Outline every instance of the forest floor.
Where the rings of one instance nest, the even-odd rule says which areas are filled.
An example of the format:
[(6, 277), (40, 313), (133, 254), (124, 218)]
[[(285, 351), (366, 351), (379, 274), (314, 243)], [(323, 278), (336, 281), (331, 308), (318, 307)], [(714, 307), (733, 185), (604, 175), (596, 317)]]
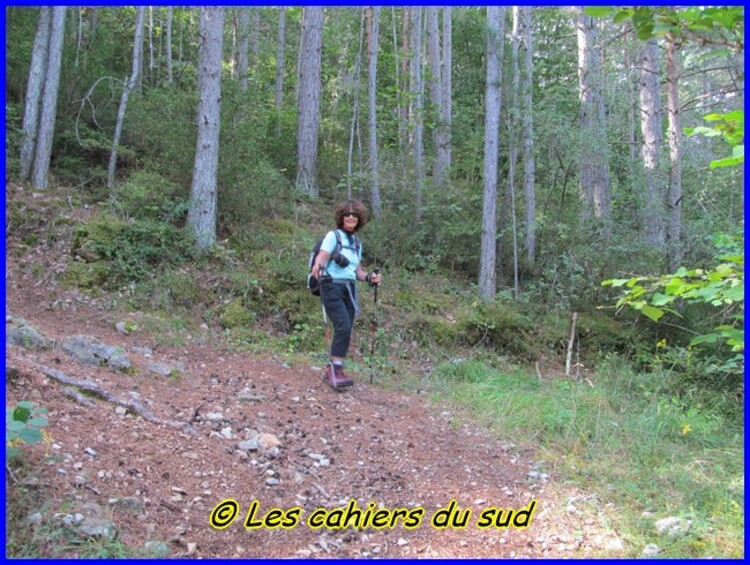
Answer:
[[(63, 241), (22, 249), (10, 234), (6, 238), (6, 324), (22, 317), (55, 345), (42, 351), (6, 344), (6, 407), (27, 399), (49, 409), (48, 442), (24, 447), (22, 458), (6, 474), (6, 522), (17, 555), (48, 557), (91, 557), (92, 544), (108, 557), (115, 551), (107, 542), (125, 548), (119, 556), (160, 555), (209, 558), (380, 557), (388, 558), (625, 556), (629, 553), (607, 519), (616, 509), (560, 480), (554, 469), (541, 467), (534, 446), (521, 446), (500, 438), (416, 391), (387, 387), (355, 374), (356, 385), (342, 392), (331, 390), (321, 379), (322, 367), (298, 366), (248, 354), (230, 353), (206, 328), (185, 332), (182, 344), (170, 346), (144, 330), (126, 335), (115, 329), (116, 322), (137, 319), (138, 314), (115, 310), (106, 295), (94, 298), (56, 284), (54, 274), (67, 259)], [(82, 365), (59, 347), (62, 339), (87, 334), (122, 351), (135, 368), (128, 373)], [(335, 528), (336, 511), (328, 514), (330, 527), (313, 528), (308, 520), (354, 502), (370, 518), (378, 507), (395, 520), (393, 527)], [(113, 542), (84, 536), (73, 525), (98, 521), (111, 524), (118, 534)], [(480, 518), (495, 509), (516, 510), (517, 526), (479, 528)], [(51, 377), (61, 372), (75, 382), (90, 381), (109, 398), (71, 394), (71, 387)], [(457, 526), (435, 527), (431, 523), (452, 500), (464, 512), (455, 516)], [(229, 498), (238, 504), (238, 516), (220, 529), (210, 525), (211, 516), (231, 516)], [(179, 376), (160, 376), (147, 368), (155, 362), (180, 367)], [(183, 424), (182, 428), (150, 422), (132, 408), (144, 405), (162, 421)], [(274, 507), (284, 513), (271, 526), (284, 522), (287, 527), (263, 527), (262, 520)], [(16, 491), (22, 487), (27, 494), (20, 500)], [(457, 527), (463, 517), (467, 527)]]

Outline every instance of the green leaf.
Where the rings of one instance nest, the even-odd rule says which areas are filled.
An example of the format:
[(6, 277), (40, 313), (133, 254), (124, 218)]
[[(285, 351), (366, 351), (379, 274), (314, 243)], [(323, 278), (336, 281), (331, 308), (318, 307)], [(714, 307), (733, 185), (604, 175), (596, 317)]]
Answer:
[(655, 322), (657, 322), (664, 315), (664, 311), (658, 308), (656, 308), (647, 304), (644, 304), (641, 309), (640, 309), (642, 313)]
[(654, 293), (652, 300), (652, 304), (655, 306), (662, 306), (669, 303), (673, 302), (675, 298), (674, 296), (669, 296), (659, 293)]
[(48, 422), (47, 418), (42, 417), (38, 416), (31, 419), (27, 422), (27, 426), (30, 426), (40, 428), (47, 426)]
[(618, 24), (622, 22), (631, 18), (633, 13), (631, 9), (622, 9), (615, 14), (613, 18), (613, 23)]
[(587, 15), (592, 17), (601, 18), (609, 16), (612, 12), (616, 11), (614, 7), (598, 6), (590, 6), (584, 8), (583, 12)]
[(626, 284), (632, 280), (634, 279), (611, 279), (613, 280), (604, 281), (602, 284), (606, 283), (614, 287), (620, 287)]
[(653, 22), (647, 22), (637, 28), (637, 37), (643, 41), (647, 41), (653, 37), (654, 33), (653, 34), (654, 28)]
[(686, 135), (702, 135), (708, 137), (716, 137), (722, 135), (722, 132), (714, 128), (710, 128), (705, 126), (697, 126), (693, 128), (684, 128)]
[(732, 157), (716, 160), (711, 162), (709, 166), (711, 170), (718, 168), (736, 166), (744, 162), (744, 157), (736, 158)]
[(31, 410), (27, 407), (21, 406), (19, 402), (19, 406), (14, 410), (13, 415), (13, 419), (16, 421), (26, 423), (29, 419), (31, 415)]
[(14, 420), (6, 424), (6, 434), (9, 430), (11, 432), (18, 433), (26, 427), (25, 423), (20, 421)]
[(697, 345), (705, 343), (711, 344), (715, 344), (721, 336), (715, 333), (706, 334), (702, 335), (696, 337), (691, 340), (690, 345)]
[(731, 300), (737, 302), (744, 301), (744, 282), (732, 287), (726, 291), (725, 291), (723, 295), (725, 299)]
[(38, 443), (42, 440), (42, 436), (40, 430), (33, 428), (25, 427), (19, 434), (19, 438), (28, 444), (32, 445)]

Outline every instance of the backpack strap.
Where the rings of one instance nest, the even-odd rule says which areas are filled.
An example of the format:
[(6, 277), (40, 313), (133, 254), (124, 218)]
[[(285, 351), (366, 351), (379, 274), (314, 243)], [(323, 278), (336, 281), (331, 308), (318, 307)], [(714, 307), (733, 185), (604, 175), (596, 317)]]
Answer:
[[(347, 235), (348, 241), (351, 241), (352, 245), (346, 246), (354, 249), (355, 253), (361, 261), (361, 243), (359, 239), (356, 235), (352, 234), (351, 236)], [(341, 232), (338, 228), (335, 231), (339, 247), (338, 252), (342, 246), (343, 246)]]

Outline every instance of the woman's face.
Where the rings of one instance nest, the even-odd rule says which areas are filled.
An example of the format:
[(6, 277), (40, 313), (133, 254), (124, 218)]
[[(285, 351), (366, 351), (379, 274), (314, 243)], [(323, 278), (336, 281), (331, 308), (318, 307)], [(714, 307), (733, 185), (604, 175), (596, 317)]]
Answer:
[(351, 211), (346, 211), (348, 212), (344, 212), (343, 219), (343, 226), (344, 230), (351, 233), (355, 230), (359, 221), (359, 218), (355, 212)]

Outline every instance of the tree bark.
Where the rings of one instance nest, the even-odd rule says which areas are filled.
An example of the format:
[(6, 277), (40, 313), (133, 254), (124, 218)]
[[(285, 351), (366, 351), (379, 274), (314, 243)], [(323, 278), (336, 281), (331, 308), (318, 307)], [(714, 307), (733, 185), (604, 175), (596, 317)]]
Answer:
[(520, 7), (515, 5), (512, 9), (511, 55), (512, 85), (510, 99), (508, 103), (507, 121), (509, 154), (508, 165), (507, 193), (510, 203), (511, 230), (512, 242), (513, 264), (514, 298), (518, 299), (518, 262), (516, 192), (515, 174), (517, 163), (518, 147), (520, 139), (518, 134), (519, 116), (520, 111), (519, 104), (520, 74), (518, 57), (520, 38)]
[(437, 180), (438, 186), (443, 186), (449, 179), (451, 164), (451, 133), (452, 111), (452, 11), (451, 7), (444, 7), (443, 12), (441, 78), (441, 103), (438, 129), (439, 133), (439, 139), (437, 151), (438, 159), (441, 163), (441, 175)]
[(352, 184), (353, 168), (353, 160), (354, 142), (355, 136), (358, 131), (360, 100), (359, 95), (360, 87), (361, 65), (362, 52), (366, 25), (366, 8), (362, 7), (360, 10), (360, 26), (359, 41), (356, 62), (354, 73), (353, 100), (353, 109), (350, 133), (349, 148), (347, 159), (347, 192), (349, 201), (353, 198)]
[(172, 51), (172, 22), (173, 10), (172, 6), (167, 7), (166, 24), (166, 53), (167, 75), (167, 81), (170, 86), (173, 84)]
[(442, 106), (441, 99), (441, 69), (439, 20), (438, 7), (426, 7), (426, 23), (427, 37), (426, 46), (429, 71), (429, 87), (431, 108), (429, 114), (434, 116), (435, 125), (432, 130), (432, 135), (435, 153), (432, 172), (434, 185), (439, 186), (444, 173), (442, 163), (439, 157), (440, 137), (440, 110)]
[(249, 38), (249, 44), (251, 59), (251, 64), (253, 67), (257, 67), (260, 53), (260, 33), (261, 15), (259, 7), (254, 7), (251, 12), (251, 24)]
[(413, 105), (411, 115), (414, 133), (412, 149), (414, 158), (415, 195), (415, 212), (414, 221), (415, 225), (420, 225), (422, 216), (422, 191), (424, 182), (423, 159), (423, 91), (421, 62), (422, 40), (422, 7), (412, 7), (410, 11), (411, 17), (411, 47), (412, 51), (411, 62), (411, 84)]
[(200, 52), (200, 66), (199, 81), (200, 95), (197, 114), (198, 130), (191, 196), (187, 220), (188, 230), (195, 239), (195, 247), (198, 252), (204, 252), (214, 245), (216, 240), (217, 182), (219, 148), (221, 84), (223, 29), (224, 10), (220, 7), (202, 7), (201, 12), (201, 36), (203, 40)]
[(377, 135), (377, 120), (376, 107), (378, 49), (380, 14), (381, 8), (375, 5), (372, 9), (372, 26), (368, 48), (368, 90), (369, 122), (368, 135), (371, 193), (371, 201), (374, 218), (380, 219), (382, 215), (382, 209), (378, 175), (379, 171)]
[(610, 215), (610, 187), (608, 147), (607, 143), (605, 105), (602, 77), (601, 47), (598, 43), (595, 19), (584, 14), (583, 9), (579, 7), (578, 12), (579, 106), (579, 121), (581, 138), (581, 151), (579, 167), (581, 192), (583, 201), (582, 219), (593, 217), (607, 220)]
[(402, 68), (400, 73), (403, 78), (401, 82), (401, 89), (399, 92), (399, 102), (398, 106), (399, 118), (399, 140), (400, 146), (411, 144), (413, 140), (413, 136), (411, 131), (407, 129), (410, 118), (411, 102), (407, 102), (408, 98), (407, 93), (409, 91), (411, 58), (409, 56), (411, 23), (410, 25), (411, 13), (410, 8), (404, 7), (402, 14), (402, 40), (401, 44), (402, 62)]
[(484, 180), (482, 218), (482, 228), (479, 279), (478, 283), (480, 297), (488, 301), (494, 298), (496, 290), (497, 224), (497, 197), (499, 142), (499, 130), (501, 103), (502, 62), (505, 8), (498, 6), (488, 6), (487, 11), (488, 36), (487, 41), (485, 129), (484, 138)]
[(118, 149), (124, 123), (129, 95), (137, 83), (140, 71), (143, 41), (145, 6), (136, 8), (136, 20), (133, 53), (132, 74), (123, 87), (115, 128), (113, 143), (109, 161), (108, 169), (107, 186), (111, 189), (115, 187)]
[(40, 108), (41, 101), (47, 67), (52, 16), (52, 7), (41, 7), (38, 19), (27, 85), (23, 123), (23, 140), (20, 155), (20, 175), (22, 179), (28, 180), (31, 176), (31, 172), (38, 133)]
[(668, 122), (668, 138), (670, 154), (670, 179), (666, 201), (668, 218), (667, 223), (666, 238), (669, 268), (673, 271), (678, 269), (682, 260), (681, 231), (682, 226), (681, 217), (682, 182), (682, 132), (680, 122), (678, 47), (672, 34), (668, 33), (666, 37), (667, 112)]
[(321, 81), (321, 67), (323, 28), (323, 7), (305, 7), (303, 9), (299, 61), (299, 81), (297, 152), (297, 167), (296, 186), (302, 193), (317, 199), (319, 194), (316, 178), (318, 143), (319, 112)]
[(522, 13), (524, 25), (524, 72), (522, 78), (521, 92), (522, 102), (522, 121), (524, 180), (525, 226), (525, 250), (527, 262), (532, 266), (535, 260), (536, 248), (535, 199), (534, 185), (535, 181), (535, 163), (533, 151), (533, 124), (532, 120), (533, 112), (532, 92), (533, 72), (532, 45), (532, 10), (530, 6), (522, 7)]
[(665, 245), (664, 214), (664, 197), (661, 187), (661, 175), (659, 161), (662, 151), (660, 83), (657, 40), (650, 40), (642, 50), (640, 61), (639, 92), (641, 107), (642, 154), (646, 186), (644, 209), (644, 237), (647, 244), (661, 248)]
[(239, 20), (238, 55), (238, 75), (240, 82), (240, 88), (247, 91), (248, 85), (248, 79), (249, 63), (248, 59), (249, 51), (250, 19), (250, 8), (246, 7), (240, 7)]
[(275, 96), (275, 108), (277, 111), (281, 109), (283, 104), (283, 90), (285, 63), (285, 46), (286, 24), (286, 7), (280, 7), (278, 17), (277, 46), (276, 71)]
[(54, 6), (52, 10), (48, 55), (43, 88), (36, 144), (34, 151), (34, 160), (31, 175), (31, 183), (34, 188), (41, 189), (46, 189), (48, 184), (48, 175), (53, 143), (61, 69), (66, 11), (66, 6)]

